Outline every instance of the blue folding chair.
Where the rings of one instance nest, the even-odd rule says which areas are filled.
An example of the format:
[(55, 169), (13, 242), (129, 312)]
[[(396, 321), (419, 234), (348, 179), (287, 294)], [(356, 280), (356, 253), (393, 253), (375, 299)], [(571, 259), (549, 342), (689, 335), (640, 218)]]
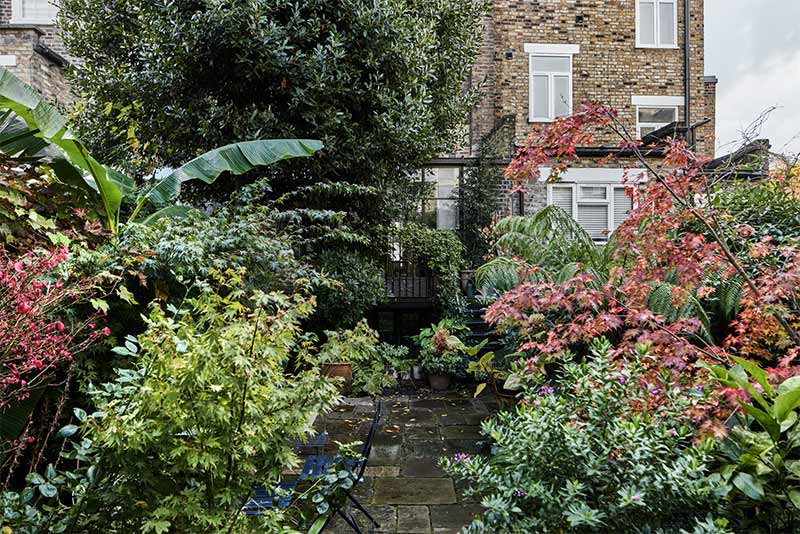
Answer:
[[(278, 489), (273, 488), (269, 489), (261, 483), (254, 486), (254, 495), (246, 500), (241, 509), (241, 511), (247, 515), (260, 515), (276, 506), (283, 508), (287, 508), (291, 505), (293, 498), (293, 493), (300, 480), (283, 481), (278, 485)], [(296, 440), (292, 440), (292, 445), (297, 448), (313, 448), (321, 452), (327, 442), (328, 436), (327, 430), (315, 435), (306, 441)]]
[[(382, 400), (377, 400), (375, 414), (366, 440), (361, 455), (358, 459), (350, 459), (345, 464), (346, 469), (356, 474), (354, 486), (363, 480), (363, 477), (371, 451), (374, 438), (377, 431), (382, 413)], [(335, 462), (334, 456), (317, 455), (308, 457), (299, 479), (314, 478), (323, 475), (329, 466)], [(358, 534), (362, 533), (357, 523), (338, 506), (329, 515), (322, 529), (324, 531), (332, 520), (336, 513)], [(371, 521), (377, 529), (380, 525), (352, 494), (348, 489), (343, 492), (348, 500)]]
[(246, 500), (241, 509), (241, 512), (247, 515), (262, 515), (266, 511), (272, 509), (276, 506), (286, 508), (290, 506), (293, 498), (293, 492), (299, 481), (284, 481), (279, 484), (280, 491), (274, 489), (268, 490), (263, 484), (255, 485), (255, 494)]

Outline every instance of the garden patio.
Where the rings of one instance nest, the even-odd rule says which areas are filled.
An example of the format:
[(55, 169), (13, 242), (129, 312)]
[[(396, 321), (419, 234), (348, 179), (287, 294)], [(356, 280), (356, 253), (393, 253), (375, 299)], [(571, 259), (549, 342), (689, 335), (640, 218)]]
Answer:
[[(383, 397), (384, 413), (367, 466), (365, 480), (356, 487), (355, 494), (381, 525), (374, 532), (405, 534), (455, 534), (470, 523), (480, 508), (474, 500), (465, 500), (458, 490), (457, 483), (439, 467), (439, 458), (462, 452), (473, 453), (486, 452), (487, 441), (480, 433), (479, 424), (495, 412), (498, 406), (489, 395), (473, 400), (470, 390), (462, 389), (445, 393), (434, 393), (427, 389), (415, 394)], [(326, 424), (330, 442), (352, 440), (356, 436), (366, 436), (375, 407), (373, 398), (349, 398), (328, 414)], [(340, 517), (327, 530), (338, 533), (353, 533)], [(353, 515), (365, 532), (370, 532), (370, 523), (355, 510)]]

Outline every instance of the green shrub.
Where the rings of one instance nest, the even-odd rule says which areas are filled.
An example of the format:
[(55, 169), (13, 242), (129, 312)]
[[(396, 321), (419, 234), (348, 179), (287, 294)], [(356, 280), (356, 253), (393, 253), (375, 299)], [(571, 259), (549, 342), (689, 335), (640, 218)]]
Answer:
[(719, 469), (728, 506), (728, 516), (738, 531), (752, 533), (800, 532), (800, 427), (797, 423), (800, 412), (800, 377), (791, 377), (774, 387), (767, 372), (745, 360), (737, 359), (738, 365), (728, 369), (718, 366), (711, 367), (716, 378), (722, 385), (744, 393), (748, 400), (740, 400), (742, 411), (735, 414), (729, 436), (721, 444), (718, 451)]
[(462, 265), (463, 246), (457, 235), (453, 231), (435, 230), (417, 224), (409, 223), (394, 230), (406, 260), (419, 261), (429, 269), (436, 278), (436, 302), (439, 309), (444, 315), (455, 317), (461, 312), (462, 299), (460, 285), (460, 272)]
[(443, 319), (438, 323), (422, 330), (413, 339), (419, 349), (419, 361), (422, 368), (429, 374), (442, 374), (463, 376), (468, 364), (468, 355), (477, 353), (482, 347), (467, 347), (458, 336), (468, 332), (468, 328), (463, 324), (453, 319)]
[(391, 388), (397, 386), (397, 381), (393, 373), (410, 369), (410, 363), (407, 359), (408, 349), (379, 342), (379, 333), (370, 328), (366, 320), (362, 320), (353, 329), (336, 332), (326, 332), (328, 339), (321, 349), (319, 357), (321, 362), (351, 362), (353, 369), (353, 394), (379, 395), (386, 388)]
[(319, 260), (320, 269), (327, 276), (339, 283), (328, 287), (321, 287), (317, 293), (318, 305), (316, 316), (326, 329), (352, 328), (365, 314), (367, 310), (385, 301), (387, 296), (384, 272), (375, 262), (359, 254), (345, 250), (330, 250), (323, 252)]
[[(465, 530), (470, 533), (587, 532), (675, 532), (682, 527), (690, 528), (717, 508), (716, 485), (709, 476), (711, 441), (698, 446), (692, 445), (693, 427), (683, 412), (699, 393), (670, 390), (662, 391), (645, 383), (643, 361), (650, 357), (642, 345), (620, 365), (610, 359), (610, 345), (605, 340), (595, 341), (592, 360), (575, 363), (565, 361), (557, 381), (551, 386), (533, 382), (527, 383), (524, 403), (513, 413), (504, 413), (483, 424), (483, 431), (494, 441), (491, 457), (460, 455), (442, 461), (446, 470), (467, 483), (466, 495), (481, 495), (485, 513)], [(647, 407), (655, 396), (667, 397), (658, 410), (650, 411)]]
[[(328, 410), (338, 398), (334, 386), (313, 370), (290, 375), (285, 370), (290, 359), (310, 359), (308, 338), (298, 327), (313, 311), (313, 301), (299, 294), (252, 292), (252, 311), (240, 303), (246, 296), (233, 288), (227, 296), (216, 295), (207, 284), (201, 284), (202, 291), (181, 309), (153, 306), (147, 321), (147, 331), (116, 350), (135, 363), (131, 368), (119, 371), (116, 381), (89, 389), (99, 414), (86, 419), (81, 435), (99, 449), (98, 486), (82, 520), (81, 529), (102, 531), (187, 532), (212, 531), (248, 532), (257, 526), (264, 531), (278, 532), (283, 521), (280, 511), (251, 519), (238, 513), (238, 507), (257, 482), (275, 486), (285, 469), (299, 464), (289, 440), (310, 431), (315, 414)], [(233, 277), (219, 282), (235, 288), (242, 281)]]

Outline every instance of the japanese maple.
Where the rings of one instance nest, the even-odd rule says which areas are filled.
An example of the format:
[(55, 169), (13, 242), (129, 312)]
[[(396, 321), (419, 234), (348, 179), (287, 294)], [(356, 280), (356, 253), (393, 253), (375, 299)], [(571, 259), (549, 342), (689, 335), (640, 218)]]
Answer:
[[(800, 278), (800, 256), (793, 246), (775, 246), (768, 237), (751, 243), (744, 239), (752, 233), (709, 202), (716, 186), (705, 167), (708, 159), (693, 152), (683, 140), (668, 140), (658, 167), (644, 157), (647, 149), (626, 132), (611, 109), (592, 104), (583, 106), (572, 116), (560, 119), (541, 130), (533, 131), (506, 170), (506, 176), (521, 186), (539, 178), (542, 166), (554, 169), (548, 179), (556, 182), (562, 171), (578, 158), (578, 147), (590, 146), (599, 131), (612, 132), (620, 137), (619, 155), (627, 158), (625, 182), (635, 206), (615, 235), (612, 267), (601, 276), (587, 269), (564, 281), (524, 282), (498, 299), (487, 312), (487, 319), (498, 326), (517, 330), (524, 338), (520, 348), (530, 352), (533, 364), (550, 361), (566, 349), (584, 346), (600, 334), (614, 340), (617, 352), (629, 351), (638, 343), (649, 343), (655, 359), (651, 362), (652, 375), (698, 383), (696, 360), (727, 362), (732, 351), (747, 357), (769, 359), (774, 376), (796, 374), (794, 359), (800, 342), (795, 326), (800, 320), (796, 303)], [(744, 286), (737, 303), (738, 316), (724, 328), (725, 339), (715, 339), (705, 307), (716, 296), (713, 280), (725, 282), (736, 279)], [(659, 306), (654, 310), (653, 295), (659, 298)]]

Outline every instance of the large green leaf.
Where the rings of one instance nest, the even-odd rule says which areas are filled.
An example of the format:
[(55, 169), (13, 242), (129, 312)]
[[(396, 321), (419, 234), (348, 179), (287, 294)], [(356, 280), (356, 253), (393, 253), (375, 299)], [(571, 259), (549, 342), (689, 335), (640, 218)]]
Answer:
[(748, 473), (740, 472), (734, 477), (733, 482), (734, 485), (750, 498), (756, 500), (760, 500), (764, 498), (764, 491), (762, 483)]
[(744, 368), (749, 374), (762, 388), (765, 394), (769, 396), (773, 394), (772, 388), (769, 382), (769, 376), (767, 372), (751, 362), (742, 358), (736, 356), (732, 356), (732, 359)]
[(787, 418), (789, 413), (796, 409), (800, 404), (800, 388), (796, 388), (780, 395), (774, 400), (774, 411), (776, 419), (780, 422)]
[(179, 219), (187, 217), (191, 214), (195, 213), (203, 216), (203, 212), (189, 206), (171, 205), (156, 211), (144, 219), (141, 223), (147, 225), (152, 224), (165, 217)]
[(0, 109), (13, 111), (32, 130), (36, 131), (35, 136), (58, 148), (64, 160), (77, 169), (83, 178), (99, 193), (105, 209), (108, 225), (111, 230), (115, 231), (120, 206), (123, 194), (118, 185), (108, 177), (108, 169), (91, 157), (86, 148), (73, 134), (68, 128), (68, 121), (56, 108), (45, 100), (40, 93), (21, 81), (7, 69), (0, 67)]
[(163, 206), (175, 200), (179, 196), (181, 184), (187, 181), (196, 179), (208, 184), (212, 183), (222, 174), (227, 172), (236, 175), (241, 175), (259, 166), (271, 165), (282, 160), (298, 157), (308, 157), (324, 147), (320, 141), (288, 139), (286, 140), (263, 140), (249, 141), (231, 144), (210, 151), (190, 161), (174, 171), (156, 185), (148, 194), (148, 200), (157, 206)]

